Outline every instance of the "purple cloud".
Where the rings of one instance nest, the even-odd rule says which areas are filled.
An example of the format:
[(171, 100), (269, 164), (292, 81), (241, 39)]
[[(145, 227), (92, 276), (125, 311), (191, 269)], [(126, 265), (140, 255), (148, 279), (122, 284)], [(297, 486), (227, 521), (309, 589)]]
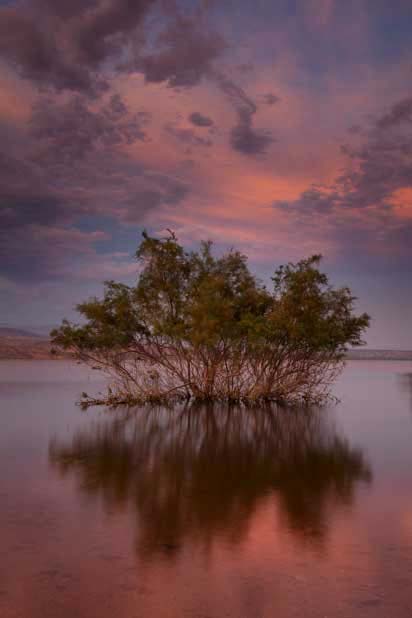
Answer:
[(214, 124), (212, 119), (207, 116), (204, 115), (199, 112), (194, 112), (189, 115), (189, 121), (194, 125), (198, 127), (210, 127)]
[[(58, 91), (69, 90), (96, 96), (108, 89), (110, 72), (113, 68), (118, 72), (142, 72), (148, 82), (166, 82), (173, 87), (195, 85), (210, 72), (213, 62), (226, 49), (226, 43), (220, 35), (207, 26), (205, 10), (182, 16), (178, 10), (162, 12), (156, 0), (90, 0), (84, 2), (63, 0), (28, 0), (27, 5), (0, 6), (0, 56), (17, 67), (22, 76), (41, 87), (52, 87)], [(163, 24), (159, 31), (148, 18), (156, 10), (157, 23)], [(146, 42), (156, 35), (156, 48)]]
[(252, 156), (263, 154), (267, 151), (268, 147), (274, 142), (274, 138), (269, 131), (253, 128), (253, 118), (257, 111), (257, 107), (253, 100), (249, 98), (243, 90), (230, 79), (222, 74), (217, 73), (214, 77), (219, 87), (231, 102), (237, 112), (238, 120), (237, 124), (231, 129), (230, 136), (230, 142), (233, 149), (245, 155)]
[(226, 44), (221, 35), (207, 28), (203, 20), (199, 21), (197, 16), (191, 17), (183, 17), (179, 15), (157, 38), (156, 52), (144, 55), (137, 60), (136, 67), (144, 73), (147, 82), (167, 82), (172, 87), (189, 87), (198, 84), (204, 76), (210, 75), (214, 62), (226, 48)]
[(348, 158), (348, 165), (341, 175), (335, 179), (333, 186), (323, 187), (312, 186), (302, 193), (298, 200), (287, 202), (275, 202), (274, 207), (289, 213), (295, 220), (297, 225), (314, 227), (321, 231), (322, 227), (326, 227), (348, 259), (379, 252), (383, 247), (398, 255), (408, 255), (410, 251), (410, 240), (412, 236), (412, 222), (408, 219), (399, 218), (394, 209), (393, 197), (398, 191), (412, 187), (412, 99), (403, 99), (391, 105), (390, 109), (376, 119), (364, 130), (357, 132), (364, 136), (364, 142), (355, 147), (345, 145), (341, 148)]
[[(7, 134), (7, 140), (0, 140), (0, 225), (1, 265), (3, 272), (21, 276), (30, 271), (33, 277), (48, 277), (57, 267), (56, 252), (64, 252), (66, 244), (60, 243), (54, 251), (55, 236), (42, 245), (38, 238), (46, 238), (46, 229), (74, 230), (82, 217), (110, 217), (120, 224), (141, 223), (147, 214), (163, 205), (176, 205), (186, 197), (188, 189), (184, 183), (143, 165), (128, 154), (124, 147), (132, 143), (146, 141), (145, 127), (151, 118), (145, 113), (132, 114), (118, 95), (114, 95), (99, 107), (91, 106), (87, 98), (77, 95), (63, 102), (54, 101), (48, 98), (38, 100), (29, 124), (23, 132), (16, 127), (0, 128), (0, 133)], [(24, 252), (15, 252), (16, 238), (24, 247)], [(30, 267), (24, 268), (25, 256), (30, 254)], [(11, 151), (6, 146), (13, 143)], [(82, 242), (86, 243), (86, 237), (82, 236)], [(30, 240), (34, 230), (37, 234)], [(71, 259), (69, 251), (65, 258)], [(47, 265), (47, 254), (51, 261)]]
[(262, 98), (264, 103), (270, 106), (274, 105), (278, 102), (280, 101), (280, 97), (277, 96), (272, 93), (268, 93), (262, 96)]

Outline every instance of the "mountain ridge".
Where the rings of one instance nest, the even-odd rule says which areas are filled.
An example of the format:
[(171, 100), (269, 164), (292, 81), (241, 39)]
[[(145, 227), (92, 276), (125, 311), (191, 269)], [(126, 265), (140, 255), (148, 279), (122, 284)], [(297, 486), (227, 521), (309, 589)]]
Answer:
[(31, 331), (25, 329), (9, 327), (4, 327), (0, 326), (0, 337), (15, 337), (34, 338), (39, 339), (44, 338), (48, 338), (40, 335)]

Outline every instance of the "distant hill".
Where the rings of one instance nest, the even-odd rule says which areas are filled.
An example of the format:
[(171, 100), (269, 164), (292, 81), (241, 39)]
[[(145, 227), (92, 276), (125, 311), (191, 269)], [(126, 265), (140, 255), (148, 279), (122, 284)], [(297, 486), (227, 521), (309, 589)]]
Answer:
[(408, 350), (385, 350), (362, 348), (348, 350), (347, 357), (348, 360), (371, 360), (412, 361), (412, 351)]
[(42, 360), (53, 359), (57, 360), (72, 357), (69, 353), (54, 349), (49, 338), (37, 335), (24, 330), (4, 327), (0, 327), (0, 360)]
[(20, 337), (37, 338), (41, 338), (41, 336), (31, 332), (21, 329), (6, 327), (0, 327), (0, 337)]

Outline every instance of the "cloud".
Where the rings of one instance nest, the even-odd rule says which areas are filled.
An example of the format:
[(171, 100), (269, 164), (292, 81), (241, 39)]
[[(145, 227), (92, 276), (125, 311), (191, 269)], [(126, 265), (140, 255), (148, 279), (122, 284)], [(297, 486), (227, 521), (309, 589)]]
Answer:
[(167, 27), (157, 38), (156, 47), (156, 52), (142, 56), (137, 60), (136, 67), (144, 73), (147, 82), (167, 82), (172, 87), (189, 87), (198, 84), (203, 77), (210, 75), (214, 62), (226, 48), (226, 44), (221, 35), (207, 28), (206, 24), (196, 16), (190, 17), (178, 15), (174, 22)]
[(321, 189), (315, 186), (313, 186), (303, 192), (298, 199), (292, 202), (282, 201), (275, 202), (276, 208), (281, 209), (287, 212), (293, 212), (298, 213), (303, 217), (321, 214), (330, 213), (338, 199), (338, 195), (334, 192), (330, 190)]
[(269, 131), (253, 128), (253, 118), (257, 111), (257, 105), (246, 95), (245, 91), (227, 77), (219, 73), (215, 73), (214, 77), (219, 87), (228, 98), (236, 110), (238, 118), (237, 124), (231, 129), (230, 136), (230, 142), (234, 150), (246, 155), (253, 156), (265, 153), (270, 145), (274, 142), (274, 139)]
[(274, 105), (278, 102), (280, 101), (280, 97), (272, 93), (268, 93), (262, 96), (262, 98), (264, 103), (270, 106)]
[[(76, 95), (66, 100), (39, 99), (35, 107), (30, 121), (25, 129), (0, 127), (0, 135), (7, 134), (8, 140), (0, 140), (0, 243), (2, 247), (1, 270), (19, 277), (30, 271), (32, 277), (45, 278), (58, 271), (65, 260), (72, 260), (74, 254), (65, 242), (69, 229), (73, 242), (79, 237), (79, 251), (85, 253), (87, 235), (75, 236), (83, 217), (94, 217), (96, 229), (88, 238), (92, 245), (99, 230), (99, 217), (111, 218), (118, 224), (140, 224), (149, 212), (164, 205), (175, 206), (186, 197), (189, 188), (181, 181), (142, 164), (127, 151), (131, 144), (144, 144), (147, 138), (145, 128), (150, 118), (146, 112), (131, 113), (119, 95), (103, 100), (98, 107), (86, 98)], [(47, 226), (54, 230), (54, 237), (46, 236)], [(30, 266), (23, 265), (30, 256)], [(8, 146), (11, 142), (13, 149), (9, 152)], [(18, 251), (18, 244), (23, 250)]]
[(236, 126), (231, 129), (230, 141), (233, 148), (242, 154), (254, 156), (265, 153), (274, 140), (270, 133), (263, 130), (254, 129), (252, 125), (252, 114), (245, 109), (238, 112), (239, 120)]
[(336, 180), (341, 196), (347, 205), (353, 208), (362, 208), (373, 205), (385, 206), (394, 192), (412, 184), (412, 124), (411, 119), (412, 106), (406, 98), (392, 105), (388, 112), (379, 117), (371, 127), (364, 132), (365, 140), (359, 147), (344, 147), (343, 151), (347, 154), (351, 162), (351, 166)]
[(407, 97), (393, 105), (390, 110), (378, 119), (376, 124), (379, 129), (388, 129), (399, 125), (405, 122), (412, 123), (412, 97)]
[(249, 73), (254, 71), (255, 70), (255, 66), (250, 62), (246, 63), (242, 63), (240, 64), (236, 67), (239, 72), (242, 73)]
[[(189, 15), (182, 15), (177, 9), (163, 12), (155, 0), (91, 0), (70, 2), (66, 0), (28, 0), (26, 5), (0, 7), (0, 56), (17, 68), (22, 76), (43, 88), (50, 87), (58, 91), (67, 90), (99, 96), (109, 88), (110, 77), (113, 72), (142, 72), (148, 82), (166, 82), (172, 87), (196, 85), (210, 71), (214, 60), (227, 48), (224, 39), (207, 25), (206, 8)], [(156, 15), (156, 25), (147, 17)]]
[(189, 117), (189, 121), (194, 125), (200, 127), (210, 127), (214, 124), (212, 119), (207, 116), (203, 115), (199, 112), (192, 112)]
[(93, 244), (106, 239), (105, 233), (98, 231), (86, 233), (74, 228), (67, 228), (31, 223), (16, 228), (12, 234), (2, 238), (0, 245), (0, 260), (4, 274), (13, 280), (30, 282), (54, 279), (60, 277), (67, 262), (85, 259), (94, 253)]
[(354, 147), (346, 145), (342, 148), (347, 157), (347, 165), (331, 186), (322, 187), (313, 186), (304, 191), (296, 201), (275, 201), (274, 207), (290, 215), (298, 226), (311, 226), (311, 233), (326, 233), (334, 238), (348, 259), (357, 259), (361, 255), (381, 255), (387, 259), (389, 255), (410, 259), (410, 240), (412, 236), (412, 219), (400, 216), (395, 207), (395, 196), (412, 187), (412, 100), (402, 99), (391, 106), (389, 110), (371, 122), (369, 126), (359, 132), (364, 141)]
[(88, 66), (80, 64), (76, 59), (76, 53), (69, 31), (65, 32), (68, 28), (63, 25), (60, 37), (55, 36), (55, 30), (49, 21), (55, 21), (48, 15), (36, 15), (34, 11), (29, 8), (0, 7), (0, 56), (17, 66), (22, 76), (41, 86), (51, 86), (58, 90), (66, 89), (79, 91), (100, 92), (107, 88), (105, 80), (97, 76), (92, 75)]
[[(144, 110), (132, 111), (113, 89), (113, 78), (123, 74), (143, 73), (146, 82), (163, 83), (171, 87), (192, 87), (211, 72), (214, 62), (227, 46), (224, 39), (209, 26), (206, 2), (199, 8), (183, 14), (174, 3), (161, 3), (152, 0), (28, 0), (23, 4), (0, 5), (0, 56), (15, 73), (32, 84), (32, 105), (30, 120), (24, 124), (0, 123), (0, 242), (2, 246), (1, 270), (19, 278), (29, 276), (36, 280), (65, 273), (64, 264), (73, 266), (74, 246), (78, 241), (80, 254), (85, 255), (96, 242), (100, 219), (108, 218), (120, 225), (139, 225), (149, 213), (164, 206), (174, 207), (185, 199), (189, 191), (187, 183), (158, 168), (155, 162), (145, 164), (139, 152), (151, 139), (148, 133), (151, 115)], [(212, 145), (212, 141), (189, 128), (170, 125), (167, 130), (172, 137), (187, 148)], [(79, 227), (85, 217), (94, 218), (96, 230), (83, 233)], [(197, 127), (208, 126), (205, 116), (193, 114), (192, 124)], [(99, 236), (99, 243), (110, 240)], [(19, 243), (25, 250), (17, 252)]]
[(137, 140), (143, 141), (147, 138), (144, 129), (145, 121), (137, 114), (130, 114), (126, 106), (118, 95), (113, 95), (108, 104), (97, 111), (92, 110), (80, 96), (73, 97), (67, 103), (57, 104), (51, 99), (41, 100), (34, 106), (31, 122), (31, 130), (34, 138), (41, 141), (46, 148), (43, 152), (55, 162), (59, 160), (66, 163), (77, 162), (83, 158), (92, 150), (102, 147), (114, 147), (124, 144), (131, 144)]
[(83, 17), (78, 27), (72, 34), (72, 38), (78, 60), (90, 67), (98, 67), (108, 58), (119, 52), (128, 40), (129, 35), (136, 35), (136, 28), (141, 26), (150, 8), (155, 4), (155, 0), (110, 0), (105, 2), (100, 2), (92, 11), (83, 11)]
[(204, 147), (210, 147), (213, 143), (211, 139), (201, 136), (197, 135), (195, 131), (189, 128), (182, 128), (178, 127), (173, 124), (170, 124), (165, 127), (166, 132), (179, 142), (184, 145), (191, 147), (201, 146)]

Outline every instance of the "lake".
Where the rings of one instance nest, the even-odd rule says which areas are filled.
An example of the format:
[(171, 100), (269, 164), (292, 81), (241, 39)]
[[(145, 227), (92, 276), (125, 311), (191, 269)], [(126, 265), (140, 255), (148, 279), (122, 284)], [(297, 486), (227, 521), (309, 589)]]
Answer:
[(74, 404), (83, 390), (94, 395), (105, 385), (99, 374), (67, 361), (2, 361), (0, 369), (0, 618), (164, 618), (368, 617), (405, 618), (412, 616), (412, 362), (350, 362), (333, 389), (341, 403), (322, 410), (303, 411), (282, 409), (243, 410), (214, 407), (109, 411), (99, 407), (83, 411)]

